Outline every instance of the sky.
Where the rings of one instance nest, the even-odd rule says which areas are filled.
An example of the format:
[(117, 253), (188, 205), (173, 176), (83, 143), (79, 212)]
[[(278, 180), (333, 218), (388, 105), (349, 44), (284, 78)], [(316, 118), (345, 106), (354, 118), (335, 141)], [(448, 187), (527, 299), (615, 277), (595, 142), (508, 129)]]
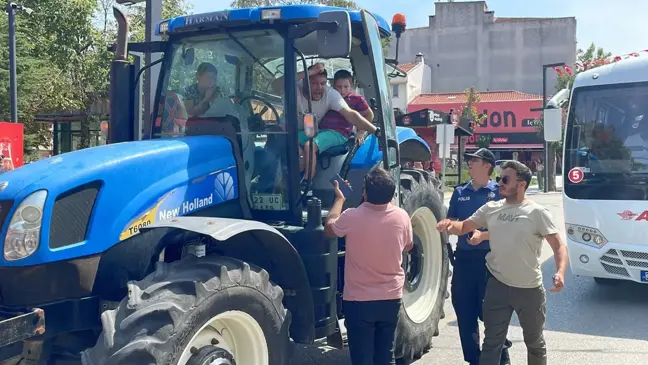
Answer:
[[(648, 12), (648, 0), (486, 0), (489, 10), (494, 11), (496, 17), (562, 17), (575, 16), (577, 21), (577, 34), (578, 48), (586, 48), (593, 42), (615, 56), (648, 49), (648, 34), (645, 30), (645, 19)], [(383, 17), (389, 22), (395, 13), (402, 13), (406, 16), (408, 27), (419, 27), (428, 26), (428, 15), (434, 15), (434, 0), (355, 0), (359, 6)], [(193, 13), (199, 13), (227, 9), (232, 0), (187, 0), (193, 7)]]

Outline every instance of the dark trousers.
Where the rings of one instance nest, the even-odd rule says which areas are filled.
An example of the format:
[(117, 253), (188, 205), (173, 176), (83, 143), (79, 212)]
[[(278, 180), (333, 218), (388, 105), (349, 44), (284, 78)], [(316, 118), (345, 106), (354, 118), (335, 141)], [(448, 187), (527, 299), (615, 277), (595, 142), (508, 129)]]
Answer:
[(400, 300), (386, 300), (382, 301), (344, 301), (345, 324), (352, 365), (395, 365), (394, 350), (395, 334), (398, 321), (401, 302)]
[(546, 294), (543, 286), (532, 288), (518, 288), (509, 286), (491, 276), (488, 282), (484, 302), (484, 313), (485, 335), (482, 352), (480, 359), (480, 365), (496, 365), (498, 361), (500, 352), (504, 343), (513, 311), (517, 313), (527, 350), (527, 365), (547, 365), (546, 350), (546, 345), (543, 335), (546, 316)]
[[(485, 264), (486, 250), (459, 250), (455, 251), (454, 267), (451, 288), (452, 303), (456, 314), (464, 360), (471, 364), (477, 364), (480, 356), (480, 338), (478, 320), (483, 320), (483, 302), (489, 274)], [(501, 362), (505, 363), (509, 356), (508, 349), (513, 344), (507, 339), (501, 354)]]

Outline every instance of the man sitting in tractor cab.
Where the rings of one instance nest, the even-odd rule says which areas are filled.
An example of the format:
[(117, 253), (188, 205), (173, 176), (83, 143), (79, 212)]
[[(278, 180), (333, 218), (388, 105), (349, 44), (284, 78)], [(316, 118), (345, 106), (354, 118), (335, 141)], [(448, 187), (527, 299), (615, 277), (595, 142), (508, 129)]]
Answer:
[(220, 93), (220, 91), (216, 85), (218, 72), (216, 68), (213, 64), (206, 62), (202, 62), (198, 67), (196, 74), (196, 78), (197, 82), (187, 87), (185, 90), (184, 100), (186, 110), (189, 117), (200, 117), (210, 108), (210, 104)]
[(184, 100), (185, 107), (189, 118), (194, 117), (210, 117), (223, 116), (227, 114), (238, 116), (239, 112), (237, 107), (231, 99), (223, 95), (217, 85), (217, 78), (218, 72), (216, 68), (213, 64), (206, 62), (202, 62), (198, 67), (196, 74), (197, 82), (189, 86), (185, 89)]
[[(316, 122), (324, 117), (328, 111), (338, 112), (346, 121), (360, 130), (368, 131), (373, 134), (377, 128), (358, 112), (350, 107), (340, 93), (327, 85), (327, 74), (324, 64), (318, 63), (309, 67), (307, 71), (309, 76), (312, 112), (315, 116)], [(299, 141), (305, 152), (303, 166), (309, 166), (309, 161), (312, 160), (311, 169), (307, 175), (310, 180), (315, 174), (317, 164), (317, 154), (338, 145), (346, 143), (349, 136), (345, 137), (336, 130), (324, 129), (313, 138), (313, 155), (311, 160), (310, 151), (310, 143), (304, 131), (303, 118), (308, 112), (308, 101), (304, 83), (305, 72), (298, 72), (297, 77), (297, 106), (299, 129)], [(278, 77), (273, 84), (273, 88), (279, 93), (283, 85), (283, 77)]]

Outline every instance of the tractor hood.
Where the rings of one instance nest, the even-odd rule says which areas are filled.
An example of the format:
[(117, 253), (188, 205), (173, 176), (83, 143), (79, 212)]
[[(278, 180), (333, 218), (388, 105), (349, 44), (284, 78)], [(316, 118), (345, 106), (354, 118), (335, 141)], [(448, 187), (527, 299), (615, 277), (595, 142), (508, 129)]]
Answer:
[[(0, 191), (0, 199), (13, 199), (23, 190), (33, 184), (49, 190), (59, 187), (74, 187), (95, 180), (117, 180), (122, 179), (145, 184), (152, 183), (154, 179), (170, 173), (186, 170), (189, 165), (195, 166), (211, 159), (224, 152), (218, 149), (226, 148), (225, 155), (231, 156), (231, 145), (223, 137), (211, 136), (201, 136), (166, 139), (157, 139), (113, 144), (78, 150), (31, 163), (0, 175), (0, 186), (6, 184), (5, 188)], [(28, 193), (37, 189), (35, 185)], [(229, 163), (234, 164), (233, 157)]]
[[(84, 149), (56, 156), (23, 166), (0, 176), (0, 203), (13, 200), (7, 217), (11, 216), (23, 200), (35, 191), (46, 190), (47, 196), (43, 209), (42, 233), (39, 251), (29, 257), (13, 262), (0, 262), (6, 266), (25, 265), (64, 260), (103, 252), (117, 243), (137, 234), (139, 228), (157, 220), (177, 215), (185, 215), (194, 211), (226, 201), (238, 198), (237, 164), (230, 141), (222, 136), (193, 136), (120, 143)], [(60, 232), (70, 230), (81, 227), (77, 235), (66, 235), (65, 247), (50, 249), (49, 245), (61, 237)], [(9, 218), (2, 222), (3, 232), (7, 229)]]

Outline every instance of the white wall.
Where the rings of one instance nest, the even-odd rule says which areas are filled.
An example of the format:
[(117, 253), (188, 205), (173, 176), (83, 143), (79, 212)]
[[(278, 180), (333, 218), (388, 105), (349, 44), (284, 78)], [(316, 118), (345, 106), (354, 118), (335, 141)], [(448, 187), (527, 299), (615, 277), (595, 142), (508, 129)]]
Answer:
[[(461, 2), (435, 2), (435, 15), (429, 17), (429, 23), (427, 27), (407, 29), (400, 40), (399, 59), (403, 62), (413, 62), (419, 52), (427, 57), (427, 62), (432, 68), (433, 85), (432, 92), (461, 92), (473, 86), (478, 90), (516, 90), (528, 93), (542, 94), (542, 64), (561, 62), (571, 65), (575, 62), (576, 52), (576, 21), (575, 17), (555, 18), (497, 18), (493, 11), (488, 10), (485, 1), (463, 1)], [(553, 90), (557, 73), (548, 71), (548, 90)], [(394, 58), (396, 42), (391, 42), (389, 56)]]
[[(407, 72), (407, 77), (396, 77), (391, 79), (390, 83), (392, 87), (392, 104), (394, 108), (399, 108), (405, 113), (407, 113), (407, 106), (414, 98), (423, 93), (430, 93), (432, 81), (431, 77), (432, 73), (431, 69), (423, 60)], [(398, 94), (396, 97), (393, 93), (393, 88), (398, 86)]]

